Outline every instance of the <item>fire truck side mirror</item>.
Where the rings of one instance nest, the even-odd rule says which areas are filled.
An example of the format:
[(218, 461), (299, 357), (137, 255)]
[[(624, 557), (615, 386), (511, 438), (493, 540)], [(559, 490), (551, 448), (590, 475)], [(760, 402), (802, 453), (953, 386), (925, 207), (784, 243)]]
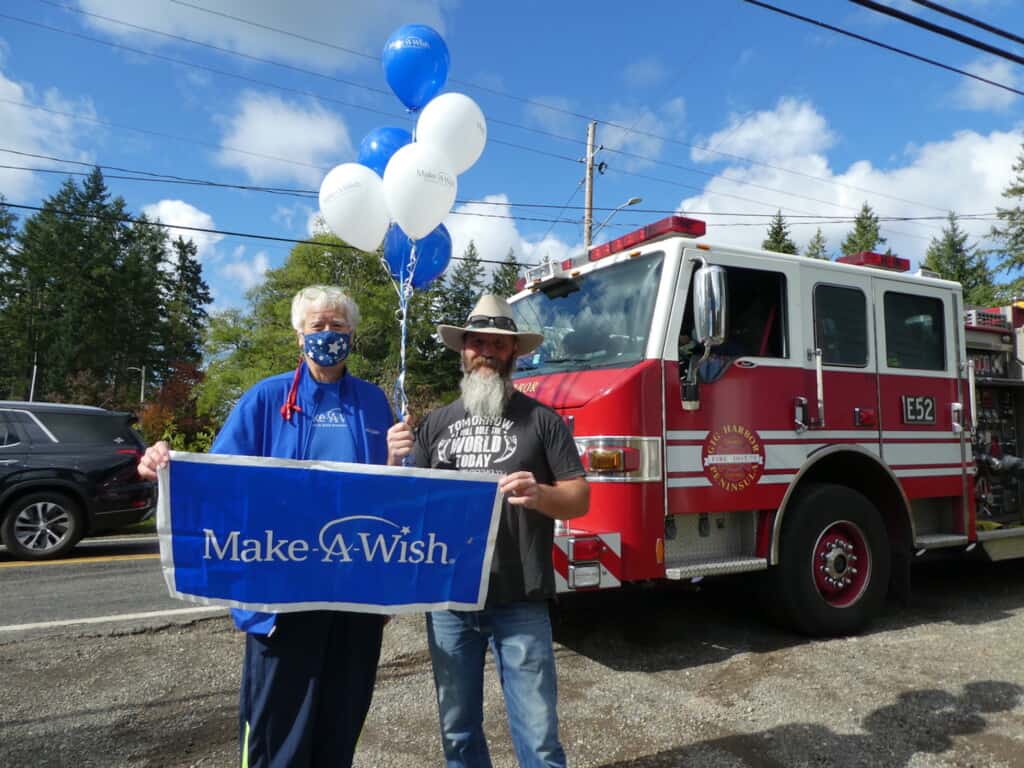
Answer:
[(713, 265), (706, 265), (697, 270), (694, 279), (694, 319), (696, 339), (708, 350), (712, 347), (722, 344), (727, 336), (726, 320), (727, 316), (727, 276), (724, 267)]

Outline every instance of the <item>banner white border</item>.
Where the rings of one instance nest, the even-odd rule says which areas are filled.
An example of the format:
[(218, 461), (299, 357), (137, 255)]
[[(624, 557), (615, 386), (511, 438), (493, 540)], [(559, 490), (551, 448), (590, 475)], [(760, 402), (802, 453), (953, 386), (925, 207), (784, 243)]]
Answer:
[(171, 461), (241, 466), (274, 467), (371, 475), (385, 475), (467, 481), (494, 484), (494, 496), (478, 595), (475, 603), (451, 601), (436, 603), (411, 603), (395, 605), (325, 601), (293, 603), (246, 603), (228, 599), (204, 597), (180, 592), (176, 588), (170, 505), (170, 465), (158, 469), (157, 531), (159, 539), (161, 565), (170, 596), (187, 602), (261, 612), (282, 613), (318, 610), (333, 610), (386, 615), (427, 612), (437, 610), (478, 610), (484, 606), (489, 585), (490, 569), (496, 539), (502, 501), (497, 485), (501, 473), (455, 471), (341, 462), (302, 460), (222, 454), (206, 454), (178, 451), (170, 451)]

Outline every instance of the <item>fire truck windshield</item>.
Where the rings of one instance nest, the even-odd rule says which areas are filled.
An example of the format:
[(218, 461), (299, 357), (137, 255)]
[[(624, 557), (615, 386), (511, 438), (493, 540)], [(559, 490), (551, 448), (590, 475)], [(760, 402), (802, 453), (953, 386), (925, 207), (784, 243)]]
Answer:
[(512, 304), (518, 329), (543, 333), (544, 343), (535, 351), (518, 359), (514, 378), (602, 367), (630, 365), (643, 358), (649, 334), (664, 254), (657, 252), (602, 268), (576, 278), (557, 281)]

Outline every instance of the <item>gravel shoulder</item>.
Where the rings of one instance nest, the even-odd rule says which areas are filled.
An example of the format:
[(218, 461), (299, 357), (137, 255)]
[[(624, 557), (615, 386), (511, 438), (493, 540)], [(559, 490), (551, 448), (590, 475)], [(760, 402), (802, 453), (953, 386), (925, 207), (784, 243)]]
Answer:
[[(810, 641), (770, 627), (755, 608), (750, 582), (740, 579), (686, 589), (631, 590), (576, 599), (558, 612), (556, 622), (563, 741), (573, 766), (598, 768), (778, 768), (794, 766), (973, 766), (988, 768), (1024, 765), (1024, 563), (950, 562), (916, 568), (913, 605), (892, 604), (869, 632), (854, 638)], [(228, 766), (237, 764), (237, 695), (243, 640), (224, 617), (182, 624), (0, 634), (0, 766)], [(357, 765), (399, 768), (441, 764), (432, 681), (421, 616), (394, 619), (387, 630), (374, 704), (357, 754)], [(490, 664), (486, 680), (487, 725), (495, 767), (514, 766), (497, 680)]]

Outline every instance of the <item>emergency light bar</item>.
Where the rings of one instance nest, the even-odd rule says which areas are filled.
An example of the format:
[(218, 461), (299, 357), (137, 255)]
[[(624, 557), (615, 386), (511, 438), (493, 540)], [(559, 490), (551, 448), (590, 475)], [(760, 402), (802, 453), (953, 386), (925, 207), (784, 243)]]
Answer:
[(842, 263), (861, 266), (866, 266), (901, 272), (909, 272), (910, 260), (892, 255), (864, 251), (839, 257), (836, 261)]
[[(587, 260), (592, 262), (670, 234), (681, 234), (696, 238), (706, 234), (706, 222), (682, 216), (670, 216), (598, 246), (592, 247), (587, 254)], [(555, 280), (563, 279), (582, 258), (577, 259), (566, 259), (557, 264), (549, 263), (528, 270), (526, 277), (519, 278), (514, 285), (517, 293), (528, 286), (534, 288)]]
[(694, 237), (702, 237), (706, 232), (706, 225), (704, 221), (678, 216), (670, 216), (603, 244), (590, 249), (588, 257), (590, 261), (595, 261), (670, 233), (682, 234)]

